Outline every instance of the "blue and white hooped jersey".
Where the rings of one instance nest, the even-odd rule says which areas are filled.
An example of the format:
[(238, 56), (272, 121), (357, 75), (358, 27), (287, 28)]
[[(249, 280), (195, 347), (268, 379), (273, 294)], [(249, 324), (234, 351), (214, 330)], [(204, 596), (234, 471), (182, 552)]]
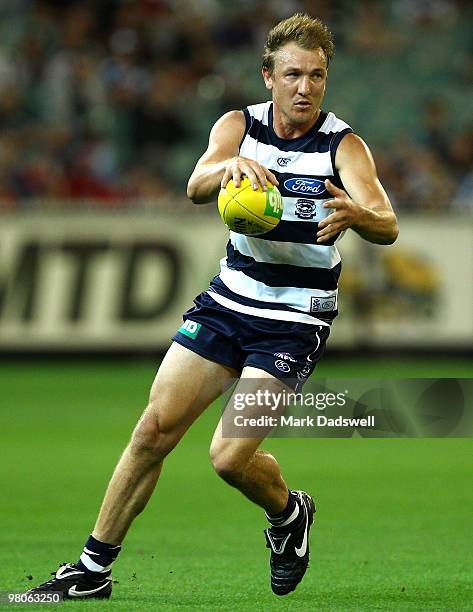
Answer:
[(327, 177), (335, 184), (343, 187), (335, 167), (335, 154), (340, 141), (352, 129), (332, 113), (321, 112), (316, 124), (303, 136), (293, 139), (279, 139), (273, 128), (273, 105), (270, 101), (248, 107), (243, 111), (246, 119), (246, 131), (240, 147), (240, 155), (256, 160), (271, 170), (278, 177), (280, 191), (284, 201), (284, 213), (278, 226), (264, 235), (254, 237), (231, 232), (226, 255), (221, 261), (220, 273), (212, 282), (208, 293), (220, 304), (235, 311), (271, 319), (322, 325), (327, 325), (337, 314), (337, 289), (341, 266), (341, 259), (334, 242), (342, 236), (323, 244), (316, 244), (317, 224), (332, 211), (323, 208), (323, 203), (333, 197), (325, 189), (324, 181)]

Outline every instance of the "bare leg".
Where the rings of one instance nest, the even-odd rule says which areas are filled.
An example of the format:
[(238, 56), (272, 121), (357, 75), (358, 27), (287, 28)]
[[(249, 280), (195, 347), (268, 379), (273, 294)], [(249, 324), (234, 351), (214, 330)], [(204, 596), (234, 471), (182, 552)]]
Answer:
[(283, 511), (287, 504), (288, 500), (288, 489), (283, 479), (279, 465), (274, 456), (265, 451), (257, 450), (243, 469), (239, 480), (234, 485), (249, 499), (266, 510), (268, 514), (277, 514)]
[(228, 368), (205, 359), (174, 342), (161, 365), (152, 387), (149, 402), (132, 435), (131, 440), (120, 458), (107, 489), (92, 535), (99, 540), (116, 545), (121, 544), (133, 520), (145, 507), (155, 487), (160, 474), (165, 456), (173, 449), (194, 421), (222, 392), (227, 381), (237, 376), (236, 372)]
[[(274, 456), (267, 452), (258, 449), (266, 434), (259, 438), (247, 438), (241, 437), (229, 438), (223, 437), (221, 418), (214, 435), (210, 450), (211, 459), (216, 472), (229, 484), (235, 487), (249, 499), (266, 510), (270, 514), (276, 514), (282, 512), (287, 505), (288, 497), (288, 489), (284, 481), (278, 464)], [(266, 372), (252, 367), (245, 367), (241, 376), (243, 383), (243, 393), (256, 392), (260, 387), (260, 380), (265, 378), (265, 387), (274, 392), (281, 391), (284, 387), (282, 383)], [(245, 409), (244, 416), (251, 416), (251, 409)], [(254, 408), (254, 416), (259, 416), (260, 409)], [(235, 391), (239, 391), (240, 384)]]

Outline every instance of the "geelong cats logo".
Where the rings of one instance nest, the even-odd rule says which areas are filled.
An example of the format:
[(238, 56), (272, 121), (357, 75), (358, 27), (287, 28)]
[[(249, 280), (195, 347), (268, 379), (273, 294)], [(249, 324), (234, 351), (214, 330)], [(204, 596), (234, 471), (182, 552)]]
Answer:
[(312, 219), (316, 214), (316, 203), (314, 200), (304, 199), (297, 199), (295, 207), (295, 215), (302, 219)]

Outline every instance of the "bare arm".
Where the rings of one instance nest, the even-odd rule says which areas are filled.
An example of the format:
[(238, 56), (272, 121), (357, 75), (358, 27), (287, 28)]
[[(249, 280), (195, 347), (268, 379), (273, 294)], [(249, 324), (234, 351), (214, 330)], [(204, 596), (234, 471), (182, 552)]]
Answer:
[(369, 149), (362, 139), (353, 134), (348, 134), (341, 141), (336, 154), (336, 166), (342, 181), (347, 191), (340, 189), (327, 180), (325, 182), (327, 189), (335, 198), (326, 202), (323, 207), (334, 209), (318, 226), (317, 243), (325, 242), (341, 231), (350, 227), (354, 230), (363, 238), (371, 242), (379, 244), (391, 244), (396, 240), (399, 231), (396, 218), (388, 197), (378, 178), (373, 158)]
[(276, 185), (278, 184), (276, 177), (266, 168), (254, 160), (239, 156), (239, 147), (245, 131), (245, 119), (242, 111), (230, 111), (221, 117), (215, 124), (210, 132), (208, 148), (201, 158), (199, 159), (187, 185), (187, 196), (196, 204), (208, 203), (215, 199), (221, 187), (224, 187), (232, 178), (236, 186), (239, 186), (242, 175), (247, 175), (256, 190), (260, 184), (266, 191), (266, 180)]

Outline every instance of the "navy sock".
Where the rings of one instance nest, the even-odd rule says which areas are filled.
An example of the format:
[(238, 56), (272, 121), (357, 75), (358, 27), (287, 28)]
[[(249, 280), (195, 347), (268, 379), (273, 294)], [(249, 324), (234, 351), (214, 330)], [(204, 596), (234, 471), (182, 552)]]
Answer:
[(79, 560), (76, 564), (78, 568), (90, 574), (96, 578), (104, 578), (110, 576), (111, 572), (111, 566), (121, 549), (121, 546), (108, 544), (100, 541), (90, 535), (85, 545)]
[(266, 517), (272, 526), (278, 528), (284, 528), (286, 527), (298, 518), (300, 512), (298, 503), (296, 495), (289, 491), (288, 501), (285, 509), (281, 513), (274, 515), (270, 515), (266, 513)]

